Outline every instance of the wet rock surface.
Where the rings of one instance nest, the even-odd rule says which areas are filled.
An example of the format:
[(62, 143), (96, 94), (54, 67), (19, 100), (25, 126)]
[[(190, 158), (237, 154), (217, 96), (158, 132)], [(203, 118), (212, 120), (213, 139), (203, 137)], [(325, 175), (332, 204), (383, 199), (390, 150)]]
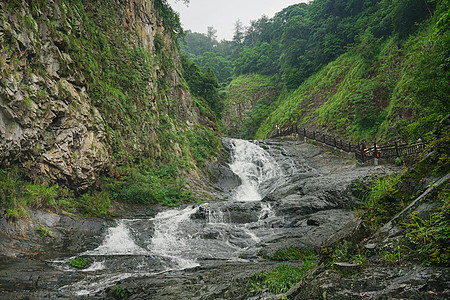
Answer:
[(417, 265), (402, 265), (404, 266), (384, 267), (369, 267), (358, 272), (348, 273), (345, 277), (342, 273), (336, 272), (326, 271), (318, 273), (308, 284), (305, 284), (293, 291), (289, 299), (294, 299), (298, 300), (307, 299), (418, 299), (448, 299), (450, 295), (449, 283), (450, 275), (448, 268), (440, 267), (428, 267)]
[[(178, 212), (190, 216), (180, 224), (186, 238), (178, 243), (193, 240), (202, 251), (195, 259), (197, 266), (181, 270), (159, 270), (157, 265), (163, 262), (154, 259), (155, 253), (149, 242), (159, 224), (153, 219), (158, 211), (151, 209), (134, 208), (118, 210), (119, 214), (127, 218), (128, 229), (133, 238), (131, 248), (142, 252), (138, 255), (118, 255), (106, 266), (118, 272), (112, 277), (105, 268), (86, 272), (70, 269), (66, 263), (55, 266), (54, 260), (82, 254), (89, 250), (99, 249), (111, 227), (118, 226), (117, 222), (86, 218), (77, 218), (60, 214), (49, 214), (44, 217), (36, 215), (34, 220), (48, 227), (54, 234), (55, 238), (41, 238), (29, 224), (25, 232), (34, 232), (28, 240), (14, 238), (11, 231), (1, 237), (0, 245), (8, 257), (17, 257), (9, 262), (4, 256), (0, 268), (0, 299), (41, 299), (45, 298), (56, 299), (75, 298), (103, 299), (111, 296), (108, 286), (119, 285), (130, 292), (130, 299), (245, 299), (249, 297), (247, 283), (252, 274), (272, 269), (281, 262), (274, 262), (262, 258), (262, 253), (271, 256), (278, 250), (292, 247), (316, 250), (323, 246), (336, 234), (346, 229), (350, 231), (359, 222), (351, 210), (357, 202), (350, 185), (357, 180), (363, 181), (376, 175), (387, 174), (397, 170), (391, 167), (357, 166), (350, 157), (334, 155), (319, 147), (300, 141), (256, 141), (258, 145), (270, 153), (285, 174), (282, 178), (275, 179), (277, 186), (268, 190), (261, 201), (221, 201), (194, 207), (188, 207)], [(73, 295), (76, 285), (70, 289), (62, 288), (76, 282), (87, 285), (103, 276), (111, 277), (109, 283), (95, 289), (88, 295)], [(220, 194), (238, 183), (239, 179), (225, 171), (227, 164), (225, 160), (220, 166), (219, 178), (228, 178), (229, 182), (223, 185)], [(156, 262), (143, 268), (141, 273), (122, 277), (118, 275), (141, 268), (143, 260)], [(35, 249), (37, 261), (29, 260), (33, 256), (17, 249)], [(88, 257), (92, 260), (104, 259), (100, 250)], [(6, 232), (9, 225), (0, 219), (1, 230)], [(184, 259), (192, 258), (186, 253)], [(302, 261), (292, 263), (300, 266)], [(15, 243), (14, 247), (7, 246)]]

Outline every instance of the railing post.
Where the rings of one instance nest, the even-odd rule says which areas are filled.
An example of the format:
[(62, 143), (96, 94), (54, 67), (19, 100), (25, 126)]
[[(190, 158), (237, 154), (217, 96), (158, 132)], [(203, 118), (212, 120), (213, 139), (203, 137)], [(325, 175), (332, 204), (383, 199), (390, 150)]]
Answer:
[(378, 166), (378, 161), (379, 153), (378, 155), (377, 145), (375, 141), (374, 143), (374, 147), (373, 145), (374, 149), (373, 155), (374, 159), (374, 165), (377, 166)]

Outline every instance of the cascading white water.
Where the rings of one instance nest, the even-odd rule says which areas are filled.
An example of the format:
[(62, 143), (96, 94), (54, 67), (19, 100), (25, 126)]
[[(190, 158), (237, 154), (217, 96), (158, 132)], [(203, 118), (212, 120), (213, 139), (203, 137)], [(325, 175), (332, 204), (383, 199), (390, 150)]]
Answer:
[[(221, 261), (239, 260), (239, 253), (256, 246), (266, 236), (270, 235), (274, 229), (270, 228), (271, 222), (277, 218), (269, 204), (262, 203), (258, 213), (258, 205), (254, 205), (249, 201), (259, 201), (277, 185), (277, 180), (283, 180), (283, 173), (275, 161), (264, 149), (250, 142), (241, 140), (229, 140), (231, 145), (232, 159), (230, 168), (240, 178), (242, 183), (233, 194), (228, 202), (205, 203), (199, 206), (189, 206), (183, 209), (172, 209), (158, 213), (154, 218), (146, 219), (121, 220), (114, 226), (109, 229), (102, 244), (95, 249), (80, 254), (91, 257), (93, 262), (89, 268), (83, 271), (88, 276), (83, 280), (62, 288), (63, 291), (69, 291), (78, 295), (85, 295), (96, 292), (121, 280), (130, 277), (151, 276), (164, 272), (192, 268), (214, 260)], [(238, 215), (242, 206), (244, 215), (246, 207), (250, 207), (254, 214), (251, 221), (232, 223), (232, 217)], [(74, 272), (73, 268), (67, 267), (69, 260), (57, 262), (60, 266), (64, 266), (64, 271)]]
[(131, 237), (130, 231), (126, 224), (125, 225), (126, 220), (120, 220), (116, 227), (112, 227), (108, 229), (108, 233), (102, 245), (100, 245), (97, 249), (83, 253), (86, 255), (143, 255), (148, 254), (148, 251), (138, 246)]
[(261, 203), (261, 210), (260, 214), (258, 218), (258, 222), (259, 221), (269, 218), (273, 218), (275, 216), (275, 212), (272, 209), (271, 205), (266, 203)]
[(232, 161), (229, 168), (241, 179), (242, 184), (238, 187), (233, 196), (233, 200), (238, 201), (260, 201), (270, 190), (271, 182), (275, 181), (283, 176), (283, 172), (282, 171), (274, 159), (262, 148), (248, 141), (234, 139), (230, 140), (232, 147)]
[(164, 257), (166, 257), (174, 261), (179, 269), (183, 269), (195, 267), (199, 265), (195, 260), (184, 257), (184, 253), (190, 251), (189, 242), (187, 241), (191, 238), (186, 233), (184, 223), (188, 222), (190, 216), (198, 210), (198, 207), (188, 207), (183, 210), (169, 210), (158, 214), (154, 219), (155, 231), (148, 248), (152, 253)]

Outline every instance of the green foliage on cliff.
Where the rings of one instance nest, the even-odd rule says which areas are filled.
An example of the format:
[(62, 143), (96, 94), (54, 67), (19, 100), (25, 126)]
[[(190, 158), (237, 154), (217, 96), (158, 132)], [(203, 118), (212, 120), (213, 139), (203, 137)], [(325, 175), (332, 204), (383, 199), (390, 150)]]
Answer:
[[(118, 182), (113, 181), (109, 184), (113, 198), (119, 201), (124, 201), (130, 203), (153, 204), (158, 203), (170, 206), (174, 206), (180, 203), (189, 203), (193, 201), (192, 194), (183, 177), (183, 173), (196, 165), (201, 167), (205, 166), (205, 161), (209, 158), (217, 156), (220, 142), (213, 131), (203, 127), (199, 127), (192, 130), (187, 130), (183, 132), (172, 132), (168, 141), (178, 141), (186, 147), (181, 151), (185, 151), (183, 159), (173, 154), (169, 162), (156, 162), (151, 159), (147, 159), (140, 162), (140, 164), (134, 164), (122, 167), (117, 170), (121, 174), (121, 178)], [(169, 131), (165, 130), (166, 135)]]
[(247, 75), (242, 75), (233, 80), (225, 90), (226, 99), (225, 118), (231, 127), (229, 129), (231, 135), (237, 137), (250, 139), (254, 138), (256, 131), (264, 120), (269, 116), (272, 108), (272, 103), (279, 93), (279, 85), (275, 82), (271, 76), (256, 74), (251, 74)]
[(0, 170), (0, 206), (6, 208), (7, 217), (11, 219), (24, 218), (28, 218), (29, 208), (48, 209), (61, 209), (68, 212), (75, 212), (87, 216), (106, 216), (111, 215), (110, 209), (111, 203), (109, 193), (105, 191), (101, 192), (94, 191), (82, 193), (77, 195), (70, 191), (66, 188), (50, 184), (44, 181), (29, 182), (25, 173), (16, 168), (7, 170)]
[[(79, 190), (75, 196), (56, 185), (40, 185), (30, 176), (8, 172), (2, 175), (1, 187), (12, 194), (2, 198), (2, 204), (8, 207), (10, 216), (26, 216), (26, 206), (59, 207), (88, 215), (101, 215), (109, 213), (110, 199), (129, 202), (174, 204), (179, 201), (189, 201), (191, 193), (183, 178), (190, 172), (196, 172), (219, 152), (220, 142), (214, 131), (216, 126), (212, 112), (220, 115), (222, 102), (218, 94), (218, 84), (213, 72), (200, 73), (200, 89), (192, 89), (196, 98), (192, 101), (185, 89), (199, 83), (186, 76), (187, 82), (183, 78), (179, 62), (176, 41), (183, 33), (178, 16), (171, 8), (166, 0), (156, 0), (145, 3), (146, 7), (127, 7), (128, 3), (113, 1), (59, 0), (51, 3), (41, 0), (23, 2), (13, 0), (4, 5), (8, 10), (8, 18), (19, 18), (20, 30), (26, 33), (42, 31), (58, 55), (57, 89), (51, 97), (57, 97), (70, 103), (68, 108), (60, 108), (54, 121), (59, 126), (68, 127), (72, 125), (57, 123), (68, 114), (76, 116), (81, 113), (91, 118), (90, 128), (106, 146), (110, 160), (101, 171), (105, 177), (105, 182), (113, 182), (115, 187), (99, 182), (95, 188), (82, 194)], [(51, 76), (41, 60), (28, 58), (16, 63), (27, 63), (27, 77), (37, 73), (44, 77)], [(9, 40), (2, 35), (0, 40), (6, 44), (0, 49), (18, 60), (10, 47), (20, 47), (7, 44)], [(44, 153), (55, 141), (49, 138), (49, 142), (43, 146), (39, 144), (34, 147), (35, 153)], [(37, 93), (42, 101), (48, 100), (50, 87), (44, 87)], [(66, 79), (84, 101), (72, 97), (71, 90), (63, 83)], [(31, 110), (36, 99), (25, 97), (22, 104)], [(150, 28), (141, 25), (141, 16), (147, 24), (154, 15), (156, 21)], [(36, 58), (42, 50), (36, 45)], [(23, 18), (21, 11), (31, 11)], [(77, 160), (78, 152), (73, 151), (73, 158)], [(96, 148), (94, 143), (85, 147)], [(48, 107), (49, 114), (54, 108)]]
[(189, 89), (193, 96), (199, 97), (205, 101), (208, 105), (210, 109), (214, 112), (219, 120), (223, 111), (224, 106), (223, 99), (220, 97), (218, 87), (219, 89), (219, 85), (217, 79), (214, 73), (211, 68), (207, 68), (206, 72), (202, 72), (199, 67), (195, 62), (190, 61), (184, 54), (181, 58), (181, 62), (183, 70), (183, 74), (186, 79)]
[[(448, 151), (450, 144), (450, 137), (449, 133), (450, 125), (447, 120), (437, 132), (436, 140), (429, 147), (430, 153), (424, 155), (422, 160), (399, 176), (376, 180), (374, 186), (370, 188), (365, 198), (365, 205), (362, 216), (371, 226), (373, 233), (398, 214), (423, 193), (438, 179), (448, 174), (450, 170), (450, 158)], [(450, 236), (450, 224), (449, 220), (450, 210), (450, 180), (446, 181), (429, 193), (410, 211), (400, 218), (397, 222), (404, 232), (407, 238), (403, 244), (398, 245), (397, 253), (402, 260), (409, 260), (418, 261), (429, 264), (441, 264), (448, 265), (450, 261), (450, 250), (448, 243)], [(427, 208), (420, 210), (414, 210), (420, 205), (427, 204)]]

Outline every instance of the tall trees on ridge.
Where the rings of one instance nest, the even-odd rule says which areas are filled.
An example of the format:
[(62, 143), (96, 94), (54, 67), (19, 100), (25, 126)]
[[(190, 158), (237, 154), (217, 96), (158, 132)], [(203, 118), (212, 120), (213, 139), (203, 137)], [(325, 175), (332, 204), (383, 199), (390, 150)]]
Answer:
[[(235, 75), (255, 73), (280, 76), (284, 86), (289, 89), (294, 89), (313, 73), (345, 52), (347, 48), (365, 39), (370, 40), (369, 35), (373, 40), (382, 39), (394, 33), (400, 39), (405, 37), (416, 28), (418, 23), (431, 15), (436, 8), (436, 1), (448, 1), (446, 0), (315, 0), (308, 4), (302, 3), (290, 6), (279, 12), (272, 18), (265, 16), (251, 22), (248, 27), (244, 27), (241, 21), (237, 20), (235, 24), (233, 40), (217, 42), (214, 29), (209, 27), (207, 35), (188, 32), (186, 38), (187, 46), (182, 50), (199, 64), (204, 73), (209, 66), (215, 73), (221, 84), (228, 82), (232, 74), (220, 75), (217, 66), (207, 65), (214, 60), (210, 58), (215, 55), (216, 59), (229, 61), (228, 66), (233, 66)], [(204, 54), (209, 59), (201, 59)]]

